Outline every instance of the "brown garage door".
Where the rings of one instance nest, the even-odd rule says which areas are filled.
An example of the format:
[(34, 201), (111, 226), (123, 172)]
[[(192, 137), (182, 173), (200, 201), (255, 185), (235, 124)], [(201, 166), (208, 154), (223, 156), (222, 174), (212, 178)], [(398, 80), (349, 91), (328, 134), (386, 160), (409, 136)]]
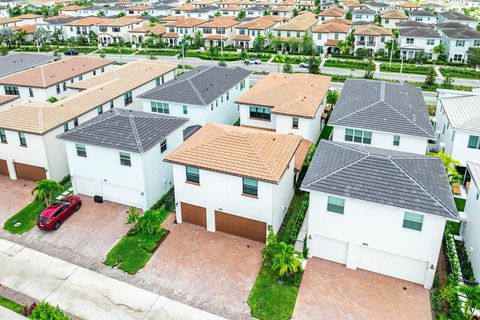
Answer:
[(201, 226), (206, 227), (206, 209), (202, 207), (197, 206), (182, 202), (181, 205), (182, 217), (182, 221), (185, 222)]
[(44, 168), (30, 165), (21, 163), (17, 163), (15, 162), (14, 164), (18, 180), (19, 179), (29, 180), (32, 181), (38, 181), (44, 179), (46, 179), (46, 172)]
[(222, 212), (216, 211), (215, 212), (216, 230), (218, 231), (227, 233), (261, 242), (266, 242), (266, 223), (259, 221), (238, 216)]
[(6, 160), (0, 160), (0, 175), (10, 176), (9, 175), (9, 173), (7, 164)]

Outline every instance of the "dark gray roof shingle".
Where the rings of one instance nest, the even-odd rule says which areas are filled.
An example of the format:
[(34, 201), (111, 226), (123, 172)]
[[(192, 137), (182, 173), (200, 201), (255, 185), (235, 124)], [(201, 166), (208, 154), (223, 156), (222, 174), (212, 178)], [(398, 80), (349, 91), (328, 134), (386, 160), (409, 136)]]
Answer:
[(54, 57), (51, 55), (38, 54), (26, 53), (16, 53), (10, 54), (0, 57), (0, 76), (4, 76), (25, 70), (53, 61)]
[(475, 19), (468, 16), (460, 12), (450, 11), (446, 11), (448, 12), (442, 12), (438, 13), (438, 15), (443, 17), (448, 20), (465, 21), (476, 21)]
[(409, 28), (403, 28), (398, 30), (400, 36), (405, 37), (409, 36), (413, 37), (434, 38), (441, 38), (441, 37), (436, 31), (431, 28), (419, 27), (411, 27)]
[(419, 155), (358, 145), (322, 140), (319, 145), (302, 184), (302, 189), (318, 191), (381, 204), (443, 216), (450, 218), (458, 218), (458, 213), (455, 206), (447, 176), (441, 159), (435, 157)]
[(472, 29), (460, 23), (456, 22), (449, 22), (445, 23), (441, 23), (437, 24), (437, 28), (442, 32), (448, 37), (454, 39), (480, 39), (480, 32)]
[(424, 10), (414, 10), (409, 13), (409, 16), (414, 16), (431, 17), (436, 17), (436, 14), (432, 12)]
[(120, 109), (115, 108), (92, 119), (71, 130), (59, 135), (58, 138), (79, 143), (99, 146), (138, 153), (146, 152), (188, 121), (188, 119), (143, 112)]
[(200, 66), (182, 75), (177, 78), (155, 88), (139, 96), (139, 98), (145, 99), (203, 106), (208, 106), (218, 98), (229, 90), (241, 81), (249, 76), (251, 72), (239, 67), (230, 68), (217, 66)]
[(339, 99), (334, 109), (328, 124), (348, 127), (386, 132), (431, 138), (435, 137), (433, 129), (430, 121), (422, 92), (420, 88), (407, 84), (394, 83), (372, 80), (361, 80), (347, 79), (344, 85)]

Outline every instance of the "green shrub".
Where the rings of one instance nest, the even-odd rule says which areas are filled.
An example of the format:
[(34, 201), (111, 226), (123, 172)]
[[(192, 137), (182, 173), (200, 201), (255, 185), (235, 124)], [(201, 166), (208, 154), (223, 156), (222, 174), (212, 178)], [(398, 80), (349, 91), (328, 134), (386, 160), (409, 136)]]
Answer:
[(380, 66), (380, 70), (384, 72), (394, 72), (399, 73), (401, 68), (402, 69), (402, 73), (419, 74), (425, 75), (428, 74), (429, 67), (427, 66), (426, 66), (407, 64), (404, 63), (402, 67), (401, 64), (393, 63), (391, 65), (388, 63), (382, 63)]
[(470, 68), (463, 68), (445, 67), (441, 67), (440, 69), (440, 73), (445, 77), (455, 78), (476, 79), (480, 79), (480, 72)]
[(29, 319), (36, 320), (70, 320), (70, 318), (63, 313), (58, 307), (54, 307), (49, 304), (45, 302), (39, 302), (28, 317)]
[(324, 66), (326, 67), (330, 67), (345, 68), (355, 70), (366, 70), (370, 67), (375, 67), (373, 63), (374, 62), (369, 61), (349, 60), (332, 59), (328, 59), (327, 61), (326, 59)]

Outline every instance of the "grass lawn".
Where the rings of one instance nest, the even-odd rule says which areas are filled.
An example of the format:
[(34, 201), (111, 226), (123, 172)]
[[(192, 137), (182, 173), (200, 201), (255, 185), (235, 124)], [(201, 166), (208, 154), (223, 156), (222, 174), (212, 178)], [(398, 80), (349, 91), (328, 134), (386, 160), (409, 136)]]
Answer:
[(21, 313), (23, 309), (24, 306), (17, 303), (2, 296), (0, 296), (0, 305), (17, 313)]
[[(419, 74), (425, 75), (428, 74), (429, 66), (421, 66), (410, 64), (403, 64), (402, 73)], [(380, 70), (386, 72), (390, 72), (399, 73), (401, 68), (401, 64), (398, 64), (392, 63), (391, 67), (389, 63), (382, 63), (380, 67)]]
[(300, 213), (300, 209), (304, 200), (308, 197), (308, 193), (304, 192), (295, 192), (289, 207), (280, 227), (278, 233), (279, 240), (284, 242), (293, 244), (290, 238), (291, 233), (292, 233), (294, 228), (297, 221), (298, 214)]
[(374, 64), (370, 62), (366, 62), (355, 60), (346, 60), (330, 59), (325, 61), (324, 67), (334, 67), (350, 69), (355, 70), (365, 70), (367, 69), (369, 65), (373, 65)]
[(455, 78), (476, 79), (480, 79), (480, 72), (470, 68), (445, 67), (441, 67), (440, 69), (440, 73), (445, 77)]
[(435, 92), (437, 88), (448, 89), (464, 91), (472, 91), (472, 87), (468, 86), (456, 85), (455, 84), (448, 87), (447, 87), (441, 83), (438, 84), (434, 86), (429, 86), (427, 85), (423, 82), (414, 82), (406, 81), (406, 83), (412, 84), (412, 85), (420, 87), (423, 91), (428, 91)]
[(333, 131), (333, 127), (326, 125), (322, 130), (320, 134), (320, 139), (329, 139), (330, 136), (332, 131)]
[(454, 200), (458, 211), (462, 211), (463, 212), (465, 208), (466, 200), (467, 199), (465, 199), (454, 197)]
[(446, 228), (448, 228), (450, 229), (450, 233), (454, 235), (460, 235), (460, 233), (461, 223), (458, 222), (448, 221), (446, 223)]
[[(44, 210), (45, 206), (43, 202), (38, 200), (34, 200), (26, 206), (13, 216), (6, 221), (4, 225), (4, 229), (12, 233), (17, 234), (22, 234), (26, 232), (31, 230), (36, 224), (36, 220), (40, 213)], [(71, 187), (71, 182), (69, 181), (64, 185), (64, 189), (59, 194)], [(18, 227), (13, 226), (18, 222), (22, 224)]]
[(301, 281), (302, 274), (300, 274), (290, 283), (284, 282), (266, 266), (262, 266), (258, 275), (256, 281), (248, 299), (248, 303), (251, 309), (252, 316), (264, 320), (277, 320), (290, 319), (292, 315)]

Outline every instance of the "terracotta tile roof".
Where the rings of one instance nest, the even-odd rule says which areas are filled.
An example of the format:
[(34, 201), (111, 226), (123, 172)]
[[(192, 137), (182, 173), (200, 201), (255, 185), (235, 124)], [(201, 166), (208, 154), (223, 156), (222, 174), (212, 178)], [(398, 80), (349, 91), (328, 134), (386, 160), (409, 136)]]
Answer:
[(26, 14), (18, 16), (16, 18), (21, 20), (28, 19), (33, 19), (42, 18), (42, 16), (41, 15), (33, 14)]
[(235, 17), (225, 16), (221, 16), (212, 19), (207, 22), (200, 25), (199, 24), (199, 28), (229, 28), (239, 24), (240, 22), (236, 20), (236, 18)]
[(166, 24), (157, 24), (153, 26), (150, 26), (150, 22), (146, 21), (143, 25), (144, 26), (129, 31), (129, 33), (144, 33), (147, 35), (154, 35), (152, 34), (160, 35), (164, 34), (166, 31)]
[(143, 22), (145, 20), (133, 18), (121, 17), (122, 18), (108, 19), (105, 21), (99, 23), (96, 25), (111, 26), (116, 26), (120, 27), (129, 25)]
[(362, 8), (367, 6), (363, 4), (355, 1), (348, 1), (344, 3), (346, 4), (345, 5), (351, 8)]
[(309, 149), (312, 144), (310, 141), (303, 139), (302, 140), (295, 154), (295, 162), (294, 169), (298, 172), (302, 170), (303, 164), (308, 153)]
[(179, 37), (178, 33), (172, 32), (167, 32), (163, 34), (162, 37), (163, 38), (177, 38)]
[(333, 23), (329, 23), (327, 24), (322, 24), (318, 26), (314, 29), (311, 31), (314, 33), (348, 33), (350, 30), (350, 26), (345, 24)]
[(235, 35), (234, 40), (237, 41), (250, 41), (251, 39), (252, 38), (248, 35)]
[(99, 68), (113, 63), (113, 60), (81, 56), (75, 56), (58, 61), (33, 68), (0, 79), (0, 84), (11, 85), (15, 85), (25, 87), (33, 87), (46, 88)]
[(340, 40), (331, 39), (328, 39), (325, 43), (326, 46), (336, 46), (338, 45), (338, 41)]
[(241, 24), (236, 27), (238, 29), (245, 29), (264, 30), (271, 27), (272, 27), (279, 22), (283, 20), (283, 19), (279, 17), (269, 16), (263, 16), (258, 18), (245, 22)]
[(317, 112), (331, 84), (331, 77), (309, 74), (291, 74), (277, 73), (273, 72), (266, 76), (235, 101), (238, 104), (254, 105), (268, 107), (272, 108), (271, 113), (288, 115), (309, 118), (313, 118)]
[(19, 98), (19, 96), (17, 95), (0, 95), (0, 106), (6, 104), (15, 100)]
[(278, 183), (286, 170), (302, 140), (300, 136), (288, 134), (279, 134), (262, 130), (211, 123), (207, 123), (184, 143), (165, 157), (165, 161), (178, 164), (192, 166), (212, 171), (266, 181), (274, 183)]
[(271, 9), (270, 11), (275, 12), (287, 12), (294, 11), (295, 8), (293, 6), (289, 7), (291, 6), (282, 6), (280, 7), (276, 7)]
[(386, 19), (408, 19), (408, 18), (404, 12), (403, 10), (385, 10), (380, 13), (381, 18)]
[(274, 4), (277, 6), (291, 6), (297, 3), (297, 1), (295, 0), (285, 0), (281, 2)]
[(195, 7), (190, 3), (186, 3), (188, 4), (184, 4), (174, 7), (173, 10), (186, 11), (190, 11), (195, 9)]
[(251, 125), (240, 124), (240, 127), (242, 127), (254, 129), (263, 130), (271, 132), (276, 132), (276, 129), (270, 128), (259, 127)]
[(210, 35), (205, 35), (204, 34), (203, 39), (208, 40), (226, 40), (229, 38), (224, 35), (218, 34), (208, 34)]
[(185, 18), (185, 19), (170, 23), (169, 25), (177, 27), (188, 28), (200, 25), (206, 22), (208, 20), (197, 18)]
[(87, 26), (96, 25), (102, 23), (102, 22), (110, 20), (110, 19), (102, 17), (86, 17), (81, 19), (70, 22), (65, 24), (65, 26)]
[[(66, 122), (70, 121), (122, 95), (175, 69), (177, 65), (148, 60), (142, 60), (126, 64), (106, 74), (97, 76), (98, 80), (90, 79), (84, 80), (90, 88), (79, 93), (70, 96), (52, 104), (44, 102), (29, 103), (13, 106), (0, 112), (0, 127), (6, 129), (42, 135), (62, 125)], [(93, 86), (96, 81), (98, 86)]]
[(374, 36), (387, 35), (392, 35), (392, 34), (391, 30), (375, 25), (369, 24), (367, 25), (360, 25), (355, 28), (355, 35), (370, 35)]
[(149, 10), (150, 8), (149, 6), (143, 5), (136, 5), (134, 6), (128, 7), (128, 10), (131, 11), (138, 11)]
[(159, 18), (159, 21), (163, 21), (168, 22), (184, 20), (185, 18), (185, 16), (166, 16), (168, 17)]
[(339, 24), (352, 25), (352, 21), (344, 18), (332, 18), (334, 19), (329, 19), (323, 22), (323, 24), (337, 23)]
[(18, 22), (22, 20), (15, 18), (14, 18), (0, 18), (0, 24), (8, 24)]
[(286, 30), (301, 31), (305, 31), (312, 27), (318, 23), (318, 21), (314, 14), (309, 12), (304, 12), (304, 13), (295, 17), (289, 21), (279, 26), (274, 28), (274, 30)]
[(403, 8), (419, 8), (419, 5), (415, 3), (409, 2), (405, 2), (407, 3), (402, 3), (396, 6)]
[(205, 5), (214, 4), (218, 2), (218, 0), (196, 0), (191, 2), (192, 5)]
[(27, 34), (33, 34), (33, 33), (36, 29), (36, 25), (23, 25), (21, 26), (15, 26), (9, 27), (13, 30), (18, 31), (24, 30)]
[(339, 8), (329, 8), (331, 9), (327, 9), (319, 13), (319, 16), (324, 16), (343, 17), (346, 13), (347, 11), (343, 9)]
[(71, 5), (72, 6), (68, 6), (60, 9), (60, 11), (75, 11), (80, 10), (88, 7), (85, 6)]

